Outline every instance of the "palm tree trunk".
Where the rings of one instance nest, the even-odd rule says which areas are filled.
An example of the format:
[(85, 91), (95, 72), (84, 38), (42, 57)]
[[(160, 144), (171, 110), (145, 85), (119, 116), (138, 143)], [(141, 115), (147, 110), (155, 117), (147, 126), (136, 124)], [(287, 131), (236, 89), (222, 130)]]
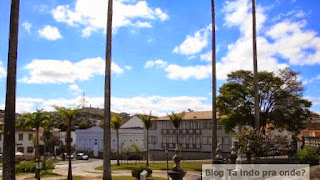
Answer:
[(216, 55), (215, 28), (215, 4), (214, 0), (211, 0), (211, 6), (212, 24), (211, 22), (212, 26), (212, 144), (211, 151), (212, 149), (211, 156), (213, 162), (215, 158), (215, 154), (217, 146), (217, 126), (216, 107)]
[(71, 119), (69, 119), (69, 124), (67, 128), (67, 146), (68, 162), (68, 178), (66, 179), (71, 180), (72, 180), (73, 176), (72, 178), (72, 173), (71, 158)]
[(19, 17), (19, 8), (20, 0), (12, 0), (11, 4), (10, 25), (9, 44), (8, 57), (7, 74), (7, 78), (5, 110), (4, 126), (3, 159), (3, 167), (2, 176), (4, 180), (15, 180), (15, 118), (16, 86), (16, 79), (17, 59), (18, 39)]
[(256, 24), (255, 5), (255, 0), (252, 0), (252, 14), (253, 34), (253, 57), (254, 81), (254, 103), (255, 121), (254, 123), (256, 131), (257, 130), (259, 130), (260, 126), (259, 106), (259, 101), (258, 82), (258, 74), (257, 59), (257, 55), (256, 36)]
[(147, 155), (146, 153), (147, 166), (149, 166), (149, 129), (147, 129)]
[[(36, 130), (36, 145), (35, 156), (35, 160), (40, 160), (39, 153), (39, 127), (37, 127)], [(40, 179), (40, 170), (36, 168), (35, 173), (35, 177), (36, 179)]]
[(117, 130), (117, 166), (120, 166), (120, 162), (119, 161), (120, 157), (119, 154), (120, 156), (119, 151), (119, 130)]
[(104, 105), (104, 139), (103, 160), (103, 179), (106, 180), (110, 180), (111, 178), (111, 162), (110, 153), (111, 149), (110, 144), (110, 138), (111, 134), (110, 125), (111, 114), (110, 110), (111, 100), (111, 60), (112, 38), (112, 26), (113, 4), (113, 0), (109, 0), (108, 3), (107, 27), (106, 52), (106, 57), (105, 78), (105, 84)]
[(43, 161), (43, 165), (42, 169), (45, 170), (46, 170), (46, 146), (47, 140), (45, 136), (43, 136), (44, 138), (44, 148)]

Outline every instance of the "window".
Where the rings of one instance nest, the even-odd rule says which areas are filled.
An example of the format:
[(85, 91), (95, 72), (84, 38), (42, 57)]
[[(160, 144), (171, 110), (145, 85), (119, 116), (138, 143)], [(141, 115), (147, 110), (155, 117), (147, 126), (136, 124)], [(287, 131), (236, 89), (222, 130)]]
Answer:
[(222, 144), (229, 145), (230, 141), (229, 142), (229, 137), (223, 137), (222, 141), (223, 139)]
[(218, 130), (222, 130), (222, 128), (223, 128), (221, 123), (218, 122), (217, 127)]
[(17, 147), (17, 151), (20, 152), (24, 153), (24, 147)]
[(23, 141), (23, 134), (19, 134), (19, 141)]
[(33, 134), (29, 134), (28, 139), (30, 142), (33, 138)]
[(27, 153), (33, 153), (33, 147), (29, 146), (28, 148), (27, 146)]
[(208, 125), (207, 122), (203, 122), (202, 127), (202, 129), (208, 129)]

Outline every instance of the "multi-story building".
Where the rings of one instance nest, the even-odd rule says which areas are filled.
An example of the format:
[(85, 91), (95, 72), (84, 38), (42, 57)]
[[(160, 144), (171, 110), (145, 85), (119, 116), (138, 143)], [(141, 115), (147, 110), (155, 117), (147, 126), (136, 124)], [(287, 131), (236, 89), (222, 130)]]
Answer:
[[(209, 158), (211, 157), (212, 137), (212, 111), (199, 111), (197, 112), (191, 111), (185, 113), (180, 124), (178, 131), (178, 136), (179, 146), (183, 153), (184, 159), (192, 159)], [(172, 124), (170, 120), (169, 116), (163, 116), (161, 117), (153, 118), (152, 126), (149, 131), (149, 148), (152, 152), (151, 154), (151, 158), (158, 159), (164, 159), (164, 149), (167, 148), (170, 150), (174, 150), (176, 146), (177, 141), (176, 134), (177, 136), (177, 131)], [(225, 133), (223, 129), (221, 124), (218, 124), (217, 129), (218, 143), (221, 143), (222, 147), (222, 152), (229, 152), (232, 144), (232, 136)]]
[(305, 123), (304, 127), (300, 132), (298, 135), (299, 142), (298, 147), (299, 145), (299, 149), (303, 144), (305, 145), (312, 146), (316, 146), (320, 147), (320, 115), (312, 112), (309, 122)]
[[(16, 152), (22, 152), (26, 158), (27, 157), (34, 156), (35, 154), (35, 146), (36, 136), (36, 132), (33, 128), (33, 130), (17, 130), (15, 133), (15, 139), (16, 147), (15, 145)], [(2, 133), (0, 136), (0, 153), (4, 152), (3, 151), (3, 142), (4, 136)], [(39, 136), (39, 144), (40, 146), (44, 145), (42, 138), (43, 131), (41, 130), (40, 129)]]

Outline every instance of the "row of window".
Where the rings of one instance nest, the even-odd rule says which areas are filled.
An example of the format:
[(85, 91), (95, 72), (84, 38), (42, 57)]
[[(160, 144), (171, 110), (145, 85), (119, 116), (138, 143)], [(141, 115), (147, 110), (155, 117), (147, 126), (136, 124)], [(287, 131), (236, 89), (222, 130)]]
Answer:
[[(24, 134), (20, 133), (18, 135), (18, 139), (19, 141), (23, 141), (24, 139)], [(33, 138), (33, 134), (28, 134), (28, 139), (30, 142)], [(2, 135), (0, 135), (0, 142), (2, 139)]]
[[(26, 148), (26, 152), (29, 153), (33, 153), (34, 148), (30, 146)], [(24, 153), (25, 149), (24, 147), (17, 147), (17, 151), (20, 152)]]
[[(184, 121), (180, 123), (179, 129), (205, 129), (209, 130), (212, 129), (212, 122), (210, 121), (198, 122), (200, 121)], [(162, 124), (162, 129), (174, 129), (174, 128), (171, 122), (169, 121), (165, 122), (161, 122)], [(221, 130), (222, 129), (222, 125), (219, 123), (218, 122), (217, 129)], [(155, 128), (156, 130), (156, 124), (158, 123), (153, 123)]]
[[(201, 137), (199, 136), (187, 136), (181, 135), (183, 136), (179, 136), (179, 143), (194, 144), (201, 144)], [(176, 143), (176, 136), (163, 136), (162, 141), (162, 143)], [(230, 143), (230, 137), (218, 137), (218, 142), (222, 143), (220, 144), (229, 145)], [(207, 145), (212, 143), (212, 138), (209, 136), (204, 136), (206, 137), (202, 137), (202, 144)], [(150, 136), (149, 139), (149, 144), (157, 144), (158, 137), (156, 136)]]

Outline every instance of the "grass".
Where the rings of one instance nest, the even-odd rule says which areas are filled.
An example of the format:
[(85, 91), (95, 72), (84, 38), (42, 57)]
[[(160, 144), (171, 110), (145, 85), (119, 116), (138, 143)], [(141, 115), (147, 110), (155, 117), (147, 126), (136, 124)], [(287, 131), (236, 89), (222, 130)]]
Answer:
[[(59, 174), (53, 173), (53, 169), (49, 169), (47, 170), (41, 170), (40, 174), (41, 178), (54, 177), (59, 176)], [(25, 178), (25, 180), (34, 180), (34, 177), (28, 177), (30, 178)], [(28, 174), (35, 174), (33, 173), (19, 173), (19, 175)]]
[[(206, 164), (209, 162), (181, 162), (180, 164), (184, 170), (189, 171), (202, 171), (202, 164)], [(140, 166), (145, 166), (145, 163), (127, 163), (129, 164), (124, 163), (119, 166), (115, 165), (112, 165), (111, 168), (113, 170), (131, 170), (135, 167)], [(167, 164), (164, 162), (160, 163), (149, 163), (149, 167), (153, 170), (166, 170), (167, 168)], [(173, 162), (169, 162), (169, 169), (173, 167), (174, 163)], [(100, 166), (94, 169), (103, 171), (103, 168), (104, 167)]]

